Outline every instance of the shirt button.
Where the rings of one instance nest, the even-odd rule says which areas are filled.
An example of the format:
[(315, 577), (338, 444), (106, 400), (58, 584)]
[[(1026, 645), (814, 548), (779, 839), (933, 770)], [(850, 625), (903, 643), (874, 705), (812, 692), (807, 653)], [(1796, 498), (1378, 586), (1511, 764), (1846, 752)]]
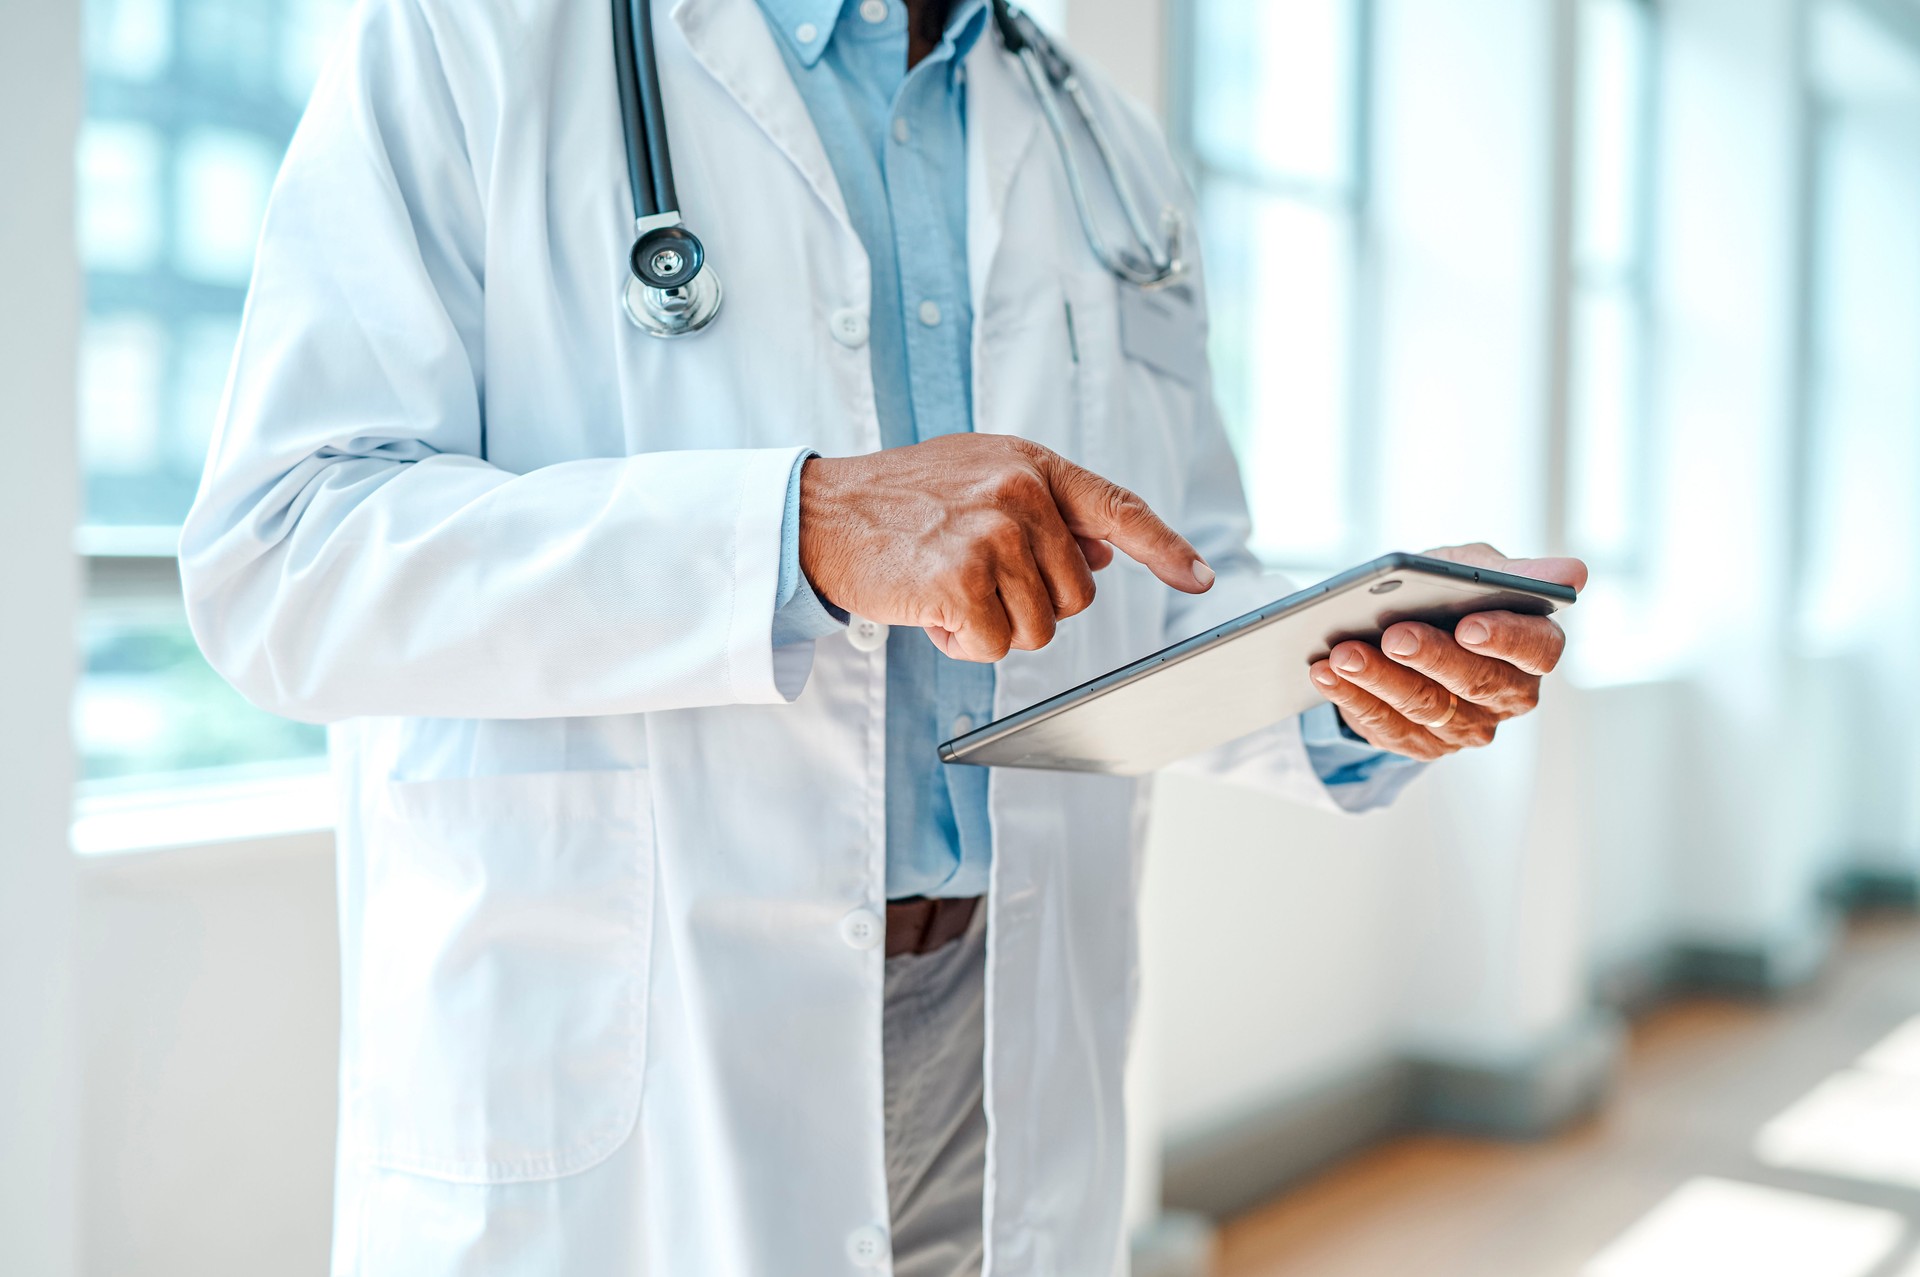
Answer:
[(908, 142), (910, 135), (910, 128), (904, 117), (895, 117), (892, 127), (892, 134), (895, 141), (900, 144), (904, 145)]
[(888, 7), (884, 0), (864, 0), (859, 7), (860, 16), (867, 22), (871, 24), (878, 24), (886, 19), (888, 12)]
[(847, 632), (849, 641), (855, 649), (864, 652), (874, 652), (885, 646), (889, 630), (888, 625), (863, 617), (851, 615)]
[(962, 714), (953, 719), (952, 732), (955, 737), (964, 735), (974, 729), (974, 720), (970, 715)]
[(931, 300), (924, 300), (918, 308), (918, 316), (922, 324), (929, 327), (937, 326), (941, 320), (941, 311), (937, 303)]
[(859, 1267), (872, 1268), (881, 1266), (887, 1258), (889, 1249), (887, 1232), (876, 1226), (867, 1226), (853, 1230), (847, 1240), (847, 1250), (850, 1258)]
[(859, 950), (870, 950), (878, 946), (884, 938), (884, 922), (875, 911), (862, 908), (847, 914), (841, 921), (839, 927), (841, 938), (849, 947)]
[(801, 23), (794, 31), (795, 39), (801, 44), (811, 44), (818, 37), (818, 30), (814, 24), (808, 23)]
[(863, 310), (849, 307), (837, 310), (830, 317), (830, 330), (836, 341), (849, 348), (858, 348), (866, 342), (869, 334), (867, 317)]

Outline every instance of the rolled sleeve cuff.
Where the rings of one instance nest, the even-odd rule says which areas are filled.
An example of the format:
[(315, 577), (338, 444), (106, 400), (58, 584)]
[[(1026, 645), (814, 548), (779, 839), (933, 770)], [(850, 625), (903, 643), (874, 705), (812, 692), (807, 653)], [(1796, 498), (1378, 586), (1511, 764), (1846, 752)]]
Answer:
[(819, 454), (811, 450), (803, 450), (793, 462), (788, 479), (784, 512), (781, 525), (781, 554), (771, 634), (772, 644), (777, 648), (807, 642), (839, 632), (846, 625), (846, 616), (821, 599), (801, 570), (799, 559), (798, 529), (801, 474), (805, 461)]
[(1350, 731), (1332, 704), (1319, 706), (1300, 715), (1301, 736), (1310, 765), (1333, 799), (1347, 811), (1361, 811), (1389, 804), (1424, 767), (1420, 761), (1379, 749)]

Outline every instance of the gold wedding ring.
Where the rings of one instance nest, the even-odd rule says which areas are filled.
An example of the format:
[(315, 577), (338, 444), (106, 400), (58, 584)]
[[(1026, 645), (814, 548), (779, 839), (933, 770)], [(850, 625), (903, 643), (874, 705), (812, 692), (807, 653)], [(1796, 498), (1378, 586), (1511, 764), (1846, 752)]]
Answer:
[(1430, 730), (1441, 728), (1453, 719), (1457, 711), (1459, 702), (1457, 695), (1449, 691), (1449, 706), (1446, 712), (1438, 719), (1426, 725)]

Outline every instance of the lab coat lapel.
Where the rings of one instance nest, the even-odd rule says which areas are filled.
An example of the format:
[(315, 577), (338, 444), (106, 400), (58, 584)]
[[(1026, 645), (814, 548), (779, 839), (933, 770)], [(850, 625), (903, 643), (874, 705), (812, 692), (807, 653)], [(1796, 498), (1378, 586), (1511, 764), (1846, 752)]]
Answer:
[(838, 182), (808, 110), (755, 0), (681, 0), (670, 13), (695, 58), (796, 166), (836, 221), (851, 234), (852, 226)]
[(1019, 66), (1002, 48), (993, 30), (983, 32), (967, 59), (968, 237), (970, 287), (975, 315), (983, 313), (986, 285), (1003, 238), (1003, 212), (1015, 173), (1032, 145), (1037, 126), (1037, 109)]

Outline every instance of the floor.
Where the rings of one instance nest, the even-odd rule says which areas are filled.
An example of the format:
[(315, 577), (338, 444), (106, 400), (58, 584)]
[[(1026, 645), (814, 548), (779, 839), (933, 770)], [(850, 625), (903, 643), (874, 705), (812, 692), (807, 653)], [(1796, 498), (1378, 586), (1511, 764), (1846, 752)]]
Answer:
[(1836, 1277), (1920, 1277), (1920, 921), (1887, 918), (1858, 924), (1817, 986), (1776, 1006), (1692, 1001), (1653, 1012), (1636, 1026), (1619, 1092), (1601, 1117), (1547, 1144), (1522, 1145), (1426, 1135), (1398, 1140), (1343, 1164), (1225, 1230), (1222, 1277)]

